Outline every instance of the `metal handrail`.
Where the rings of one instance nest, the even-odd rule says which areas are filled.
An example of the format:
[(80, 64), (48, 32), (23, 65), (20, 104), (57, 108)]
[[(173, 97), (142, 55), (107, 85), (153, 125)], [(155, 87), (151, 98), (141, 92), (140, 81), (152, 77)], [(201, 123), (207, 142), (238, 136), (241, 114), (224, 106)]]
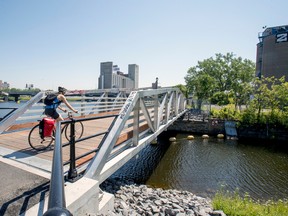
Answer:
[(6, 118), (12, 113), (16, 110), (18, 109), (16, 108), (4, 108), (0, 107), (0, 110), (11, 110), (11, 111), (7, 113), (7, 114), (2, 117), (0, 117), (0, 122), (4, 119)]
[[(0, 121), (0, 134), (12, 125), (17, 125), (21, 128), (27, 128), (32, 125), (29, 123), (34, 123), (37, 119), (41, 119), (43, 115), (44, 107), (44, 103), (40, 100), (45, 97), (45, 91), (39, 93), (20, 107), (15, 110)], [(125, 102), (124, 100), (111, 96), (112, 97), (107, 97), (101, 102), (95, 103), (95, 101), (86, 101), (82, 98), (88, 99), (86, 98), (92, 98), (97, 100), (100, 97), (87, 97), (67, 96), (68, 101), (70, 99), (72, 100), (70, 102), (75, 109), (79, 110), (78, 116), (85, 116), (91, 114), (95, 114), (103, 112), (119, 112)], [(60, 109), (59, 111), (60, 114), (64, 114)], [(90, 111), (93, 110), (93, 112)], [(9, 121), (6, 120), (9, 119)]]
[[(101, 116), (82, 119), (74, 119), (72, 118), (68, 120), (56, 123), (55, 147), (54, 147), (52, 167), (50, 185), (50, 190), (48, 204), (48, 209), (43, 216), (71, 216), (72, 214), (66, 208), (65, 196), (64, 187), (64, 178), (63, 165), (67, 163), (63, 163), (62, 154), (62, 149), (64, 145), (62, 146), (61, 137), (61, 124), (65, 124), (69, 123), (71, 127), (70, 128), (70, 142), (65, 145), (70, 145), (70, 160), (68, 163), (70, 163), (70, 166), (68, 174), (68, 180), (72, 180), (77, 177), (76, 160), (81, 158), (98, 150), (98, 148), (94, 150), (84, 154), (76, 158), (75, 155), (75, 145), (76, 143), (87, 139), (93, 137), (102, 135), (104, 133), (100, 133), (77, 140), (75, 140), (75, 122), (86, 121), (98, 119), (114, 117), (114, 122), (117, 115), (110, 115), (106, 116)], [(105, 135), (108, 133), (105, 131)]]
[(109, 129), (105, 131), (96, 133), (88, 136), (82, 137), (76, 140), (75, 139), (75, 123), (78, 122), (92, 121), (93, 120), (109, 118), (113, 117), (114, 119), (111, 125), (113, 125), (113, 123), (118, 115), (106, 115), (104, 116), (98, 116), (86, 118), (82, 118), (78, 119), (71, 118), (68, 120), (62, 121), (62, 124), (70, 124), (70, 141), (66, 143), (62, 144), (62, 147), (65, 147), (69, 145), (70, 149), (70, 159), (67, 161), (63, 162), (64, 166), (69, 164), (69, 170), (67, 176), (65, 176), (66, 180), (73, 182), (77, 180), (80, 176), (81, 177), (78, 173), (76, 167), (76, 161), (89, 155), (98, 151), (101, 146), (101, 142), (98, 147), (80, 155), (76, 158), (75, 152), (75, 148), (76, 148), (75, 144), (95, 137), (104, 135), (104, 138), (109, 131)]
[(64, 180), (63, 167), (62, 156), (61, 135), (61, 122), (57, 122), (56, 125), (55, 145), (53, 154), (52, 171), (50, 183), (50, 189), (48, 205), (48, 209), (45, 213), (44, 216), (72, 216), (72, 214), (67, 208), (66, 210), (66, 205), (64, 187)]
[(36, 95), (23, 106), (19, 108), (15, 111), (9, 115), (4, 119), (3, 118), (0, 124), (0, 135), (4, 131), (10, 126), (11, 126), (16, 119), (22, 115), (36, 103), (43, 97), (44, 93), (45, 92), (40, 92)]

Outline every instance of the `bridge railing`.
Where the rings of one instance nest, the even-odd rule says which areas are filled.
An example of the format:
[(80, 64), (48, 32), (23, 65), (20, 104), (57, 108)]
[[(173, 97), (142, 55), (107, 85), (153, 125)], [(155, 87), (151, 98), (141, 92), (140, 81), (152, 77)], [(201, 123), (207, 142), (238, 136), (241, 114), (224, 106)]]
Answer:
[[(40, 92), (36, 95), (24, 105), (18, 108), (13, 110), (13, 112), (10, 112), (9, 115), (6, 115), (5, 118), (2, 119), (0, 123), (0, 134), (12, 125), (14, 124), (17, 119), (24, 115), (24, 113), (28, 110), (44, 96), (44, 93), (42, 92)], [(8, 107), (7, 109), (9, 109)]]
[[(127, 90), (123, 91), (113, 92), (112, 93), (108, 90), (103, 90), (103, 92), (99, 91), (85, 93), (85, 92), (81, 95), (68, 94), (66, 97), (69, 102), (75, 109), (79, 110), (79, 114), (76, 114), (75, 117), (83, 117), (104, 112), (119, 112), (125, 102), (127, 98)], [(45, 105), (44, 106), (43, 100), (48, 92), (43, 91), (40, 92), (24, 104), (16, 105), (20, 107), (4, 108), (8, 114), (1, 117), (0, 126), (0, 134), (8, 128), (11, 130), (17, 130), (25, 128), (30, 128), (39, 120), (45, 116), (43, 113)], [(65, 118), (65, 114), (61, 110), (57, 111)]]
[(53, 155), (52, 169), (50, 183), (50, 188), (48, 204), (48, 209), (45, 213), (44, 216), (72, 216), (72, 215), (66, 208), (66, 204), (64, 188), (63, 164), (62, 154), (61, 137), (61, 122), (57, 122), (56, 127), (55, 143)]
[[(91, 159), (94, 154), (98, 151), (102, 144), (102, 142), (94, 142), (97, 138), (100, 140), (104, 140), (101, 138), (106, 136), (110, 130), (111, 126), (109, 127), (100, 129), (98, 128), (89, 133), (84, 132), (82, 137), (77, 139), (75, 135), (76, 131), (76, 126), (77, 122), (81, 122), (85, 125), (85, 121), (86, 122), (93, 122), (93, 124), (97, 126), (98, 120), (103, 120), (111, 121), (111, 125), (114, 125), (115, 118), (119, 115), (105, 115), (101, 116), (96, 116), (87, 118), (83, 118), (75, 119), (73, 118), (62, 122), (62, 124), (69, 124), (68, 128), (71, 130), (68, 131), (69, 137), (69, 141), (66, 143), (61, 143), (61, 145), (64, 149), (65, 147), (69, 148), (70, 157), (68, 161), (63, 161), (63, 165), (66, 167), (65, 171), (65, 177), (67, 181), (73, 182), (77, 180), (81, 177), (81, 170), (85, 169), (85, 163)], [(93, 144), (89, 144), (89, 150), (85, 151), (77, 152), (77, 148), (81, 147), (82, 148), (87, 148), (86, 143), (82, 143), (88, 140), (92, 140)], [(81, 160), (83, 162), (77, 162)], [(84, 127), (85, 132), (85, 126)], [(80, 172), (79, 170), (80, 167)]]
[[(184, 96), (178, 88), (163, 88), (159, 89), (136, 91), (131, 92), (120, 112), (114, 124), (108, 134), (101, 147), (88, 166), (85, 173), (86, 177), (98, 180), (100, 183), (104, 181), (107, 176), (101, 174), (106, 163), (106, 162), (115, 157), (125, 150), (136, 146), (142, 142), (148, 143), (155, 139), (158, 135), (178, 118), (178, 117), (186, 112), (186, 100)], [(124, 131), (126, 138), (121, 141), (121, 135)]]

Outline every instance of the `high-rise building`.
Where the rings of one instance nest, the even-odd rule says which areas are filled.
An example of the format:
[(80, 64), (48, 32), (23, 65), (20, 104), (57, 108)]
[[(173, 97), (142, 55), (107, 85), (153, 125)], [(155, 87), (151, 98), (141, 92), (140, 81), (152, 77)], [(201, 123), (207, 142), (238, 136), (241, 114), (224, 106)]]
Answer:
[(256, 68), (256, 76), (261, 77), (261, 76), (268, 77), (275, 76), (273, 77), (279, 78), (285, 75), (285, 80), (288, 81), (288, 25), (282, 26), (272, 27), (266, 28), (263, 32), (259, 34), (259, 42), (257, 45)]
[(1, 79), (0, 81), (0, 89), (5, 89), (10, 87), (10, 84), (7, 82), (3, 82)]
[(139, 87), (139, 66), (135, 64), (129, 64), (128, 67), (128, 77), (134, 81), (134, 89), (138, 89)]
[(100, 65), (100, 75), (98, 79), (98, 89), (103, 89), (120, 88), (124, 88), (137, 89), (139, 84), (139, 66), (135, 64), (129, 64), (128, 67), (128, 74), (124, 74), (117, 65), (113, 65), (113, 62), (102, 62)]

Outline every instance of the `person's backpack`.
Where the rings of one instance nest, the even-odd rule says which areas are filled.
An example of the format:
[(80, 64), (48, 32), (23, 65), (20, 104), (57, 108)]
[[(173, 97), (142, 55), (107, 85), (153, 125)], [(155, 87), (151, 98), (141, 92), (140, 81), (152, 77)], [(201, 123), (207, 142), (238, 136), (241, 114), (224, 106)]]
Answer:
[(49, 94), (45, 97), (44, 102), (45, 105), (52, 105), (54, 101), (57, 96), (57, 95), (52, 93), (50, 94)]

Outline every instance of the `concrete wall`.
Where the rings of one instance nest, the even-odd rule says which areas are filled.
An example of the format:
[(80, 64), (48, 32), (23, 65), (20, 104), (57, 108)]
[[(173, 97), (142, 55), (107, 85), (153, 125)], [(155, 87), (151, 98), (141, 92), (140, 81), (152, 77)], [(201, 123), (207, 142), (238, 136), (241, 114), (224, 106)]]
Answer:
[[(225, 134), (225, 129), (224, 120), (217, 120), (213, 120), (203, 121), (196, 121), (178, 120), (173, 123), (168, 129), (168, 131), (175, 131), (183, 133), (204, 134), (214, 135), (221, 134)], [(287, 129), (281, 128), (275, 128), (267, 126), (266, 128), (254, 126), (242, 128), (237, 128), (237, 137), (240, 139), (258, 139), (288, 141), (288, 136)]]
[(185, 132), (189, 133), (200, 134), (205, 134), (216, 135), (220, 133), (225, 133), (224, 122), (223, 120), (209, 119), (211, 120), (205, 121), (196, 121), (182, 120), (178, 120), (173, 123), (168, 129), (169, 130)]
[(255, 126), (252, 127), (241, 128), (237, 128), (238, 136), (241, 139), (251, 139), (249, 138), (256, 139), (277, 140), (287, 141), (288, 140), (288, 136), (287, 129), (274, 128), (270, 128), (268, 125), (266, 128), (262, 128)]

